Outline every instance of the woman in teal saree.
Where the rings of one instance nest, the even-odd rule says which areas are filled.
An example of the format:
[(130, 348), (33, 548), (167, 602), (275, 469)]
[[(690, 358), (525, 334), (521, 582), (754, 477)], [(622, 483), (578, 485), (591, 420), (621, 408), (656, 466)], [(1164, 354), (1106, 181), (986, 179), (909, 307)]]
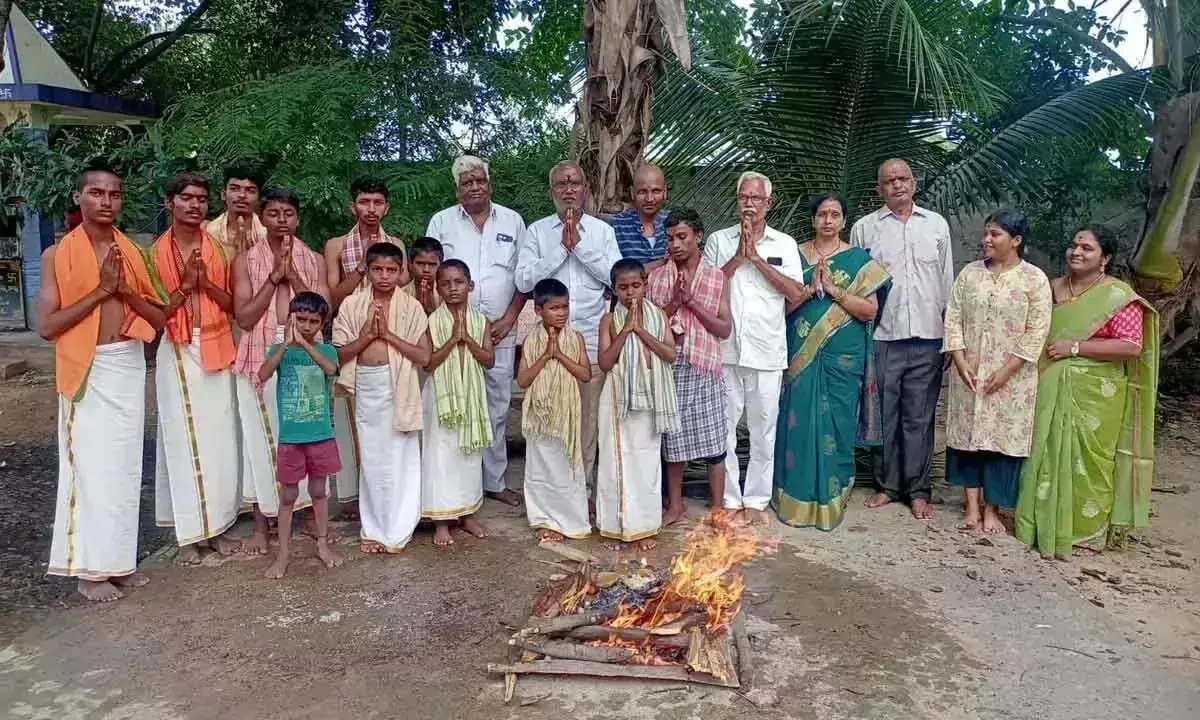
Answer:
[[(794, 526), (832, 530), (841, 523), (855, 476), (854, 449), (861, 434), (860, 425), (879, 435), (878, 409), (873, 374), (873, 324), (892, 278), (865, 250), (849, 246), (839, 238), (847, 217), (845, 203), (833, 194), (813, 198), (809, 208), (813, 217), (814, 239), (800, 246), (806, 284), (801, 303), (788, 309), (788, 367), (785, 372), (776, 439), (776, 463), (772, 507), (782, 522)], [(867, 410), (860, 416), (860, 402)]]
[(1041, 361), (1032, 454), (1022, 469), (1015, 525), (1016, 539), (1039, 550), (1044, 557), (1068, 558), (1075, 547), (1097, 550), (1122, 545), (1127, 529), (1147, 526), (1154, 465), (1154, 424), (1159, 352), (1158, 317), (1154, 309), (1123, 282), (1105, 274), (1117, 243), (1105, 229), (1092, 227), (1078, 231), (1067, 251), (1067, 275), (1052, 282), (1055, 301), (1047, 350)]

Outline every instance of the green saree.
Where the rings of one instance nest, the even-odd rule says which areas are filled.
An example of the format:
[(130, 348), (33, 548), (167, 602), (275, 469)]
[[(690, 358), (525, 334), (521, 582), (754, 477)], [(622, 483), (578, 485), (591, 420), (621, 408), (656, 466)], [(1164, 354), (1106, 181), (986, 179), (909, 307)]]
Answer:
[(1115, 315), (1133, 301), (1143, 305), (1143, 347), (1139, 356), (1119, 363), (1079, 357), (1051, 361), (1044, 355), (1041, 361), (1032, 452), (1022, 471), (1014, 534), (1023, 543), (1036, 547), (1043, 556), (1070, 556), (1073, 546), (1117, 547), (1129, 528), (1147, 526), (1154, 465), (1154, 424), (1159, 354), (1158, 314), (1125, 283), (1116, 280), (1093, 288), (1074, 300), (1054, 307), (1049, 341), (1087, 341)]
[[(776, 437), (776, 458), (772, 506), (781, 521), (792, 526), (811, 526), (829, 532), (841, 523), (855, 474), (854, 450), (859, 433), (860, 404), (872, 349), (873, 324), (857, 321), (828, 296), (810, 299), (788, 316), (789, 366), (785, 372)], [(863, 297), (878, 295), (881, 303), (892, 278), (863, 249), (853, 248), (834, 254), (829, 261), (835, 284), (849, 293)], [(809, 280), (813, 267), (804, 259), (805, 281)], [(867, 407), (878, 410), (878, 403), (865, 403)]]

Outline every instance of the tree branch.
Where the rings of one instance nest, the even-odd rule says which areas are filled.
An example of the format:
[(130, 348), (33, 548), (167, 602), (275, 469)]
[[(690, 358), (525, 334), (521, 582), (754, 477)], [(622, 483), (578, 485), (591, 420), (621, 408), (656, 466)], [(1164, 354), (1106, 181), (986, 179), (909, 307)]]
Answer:
[[(164, 31), (150, 34), (119, 49), (106, 64), (96, 75), (99, 79), (105, 77), (117, 71), (121, 60), (131, 53), (150, 43), (169, 37), (174, 31)], [(204, 34), (219, 35), (220, 31), (210, 28), (193, 28), (189, 34), (194, 35)]]
[(104, 14), (104, 0), (96, 0), (88, 35), (83, 62), (83, 71), (84, 77), (91, 77), (92, 64), (94, 51), (100, 28)]
[(1033, 27), (1038, 27), (1056, 30), (1066, 33), (1104, 57), (1111, 63), (1123, 72), (1130, 73), (1135, 72), (1135, 68), (1126, 61), (1116, 50), (1087, 33), (1057, 20), (1048, 18), (1039, 18), (1002, 14), (997, 17), (1002, 22)]
[(161, 42), (126, 66), (118, 68), (110, 74), (99, 77), (92, 89), (97, 91), (106, 90), (113, 87), (123, 80), (133, 75), (154, 61), (176, 42), (183, 37), (194, 31), (193, 27), (212, 5), (212, 0), (201, 0), (196, 9), (190, 14), (172, 31), (163, 38)]

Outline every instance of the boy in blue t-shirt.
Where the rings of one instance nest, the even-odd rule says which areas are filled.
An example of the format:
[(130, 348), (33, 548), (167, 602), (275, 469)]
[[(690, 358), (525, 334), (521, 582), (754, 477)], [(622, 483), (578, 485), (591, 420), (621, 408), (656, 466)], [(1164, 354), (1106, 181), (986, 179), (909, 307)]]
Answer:
[(266, 571), (266, 577), (275, 579), (284, 577), (289, 562), (293, 507), (298, 495), (298, 483), (307, 476), (317, 533), (317, 555), (328, 569), (343, 563), (328, 546), (328, 513), (327, 480), (342, 468), (332, 425), (331, 406), (331, 384), (338, 370), (337, 351), (333, 346), (320, 342), (318, 337), (330, 309), (326, 300), (315, 292), (300, 292), (289, 303), (289, 317), (284, 343), (271, 346), (259, 371), (259, 380), (264, 383), (277, 372), (277, 407), (279, 427), (279, 442), (277, 452), (277, 479), (281, 488), (278, 521), (279, 550), (276, 560)]

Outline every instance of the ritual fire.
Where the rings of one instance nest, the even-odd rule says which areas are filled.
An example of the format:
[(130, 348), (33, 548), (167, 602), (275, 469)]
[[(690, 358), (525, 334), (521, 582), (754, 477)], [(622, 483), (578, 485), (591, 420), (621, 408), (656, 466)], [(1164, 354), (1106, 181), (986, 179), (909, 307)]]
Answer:
[(739, 613), (746, 584), (740, 568), (760, 554), (774, 551), (778, 542), (762, 538), (754, 528), (735, 522), (730, 514), (717, 512), (703, 518), (685, 538), (682, 549), (672, 558), (669, 569), (655, 569), (643, 561), (631, 561), (615, 567), (586, 552), (557, 543), (542, 543), (542, 547), (575, 562), (551, 578), (551, 585), (535, 599), (531, 619), (510, 638), (510, 664), (488, 666), (489, 672), (506, 674), (506, 701), (512, 698), (517, 674), (581, 675), (670, 680), (740, 687), (749, 664), (749, 647)]

